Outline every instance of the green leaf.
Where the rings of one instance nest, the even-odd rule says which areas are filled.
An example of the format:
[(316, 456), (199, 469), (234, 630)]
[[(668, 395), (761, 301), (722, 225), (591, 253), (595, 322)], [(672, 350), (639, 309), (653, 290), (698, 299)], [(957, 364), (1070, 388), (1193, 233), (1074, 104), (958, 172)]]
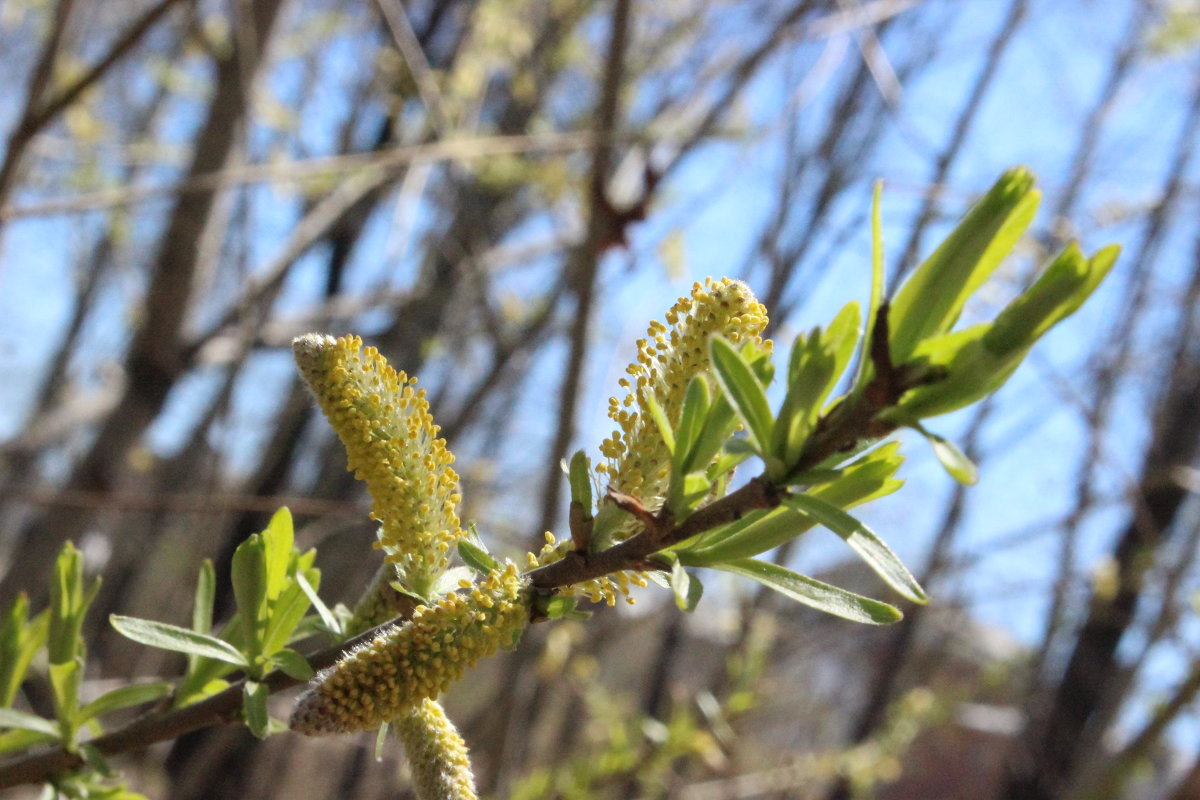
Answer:
[(540, 604), (542, 612), (550, 619), (561, 619), (582, 620), (590, 618), (591, 614), (577, 609), (578, 598), (564, 595), (553, 595)]
[(196, 632), (207, 634), (212, 633), (212, 620), (216, 583), (215, 572), (211, 559), (204, 559), (199, 570), (193, 608), (192, 627)]
[(51, 586), (51, 603), (48, 640), (48, 659), (51, 664), (72, 662), (76, 656), (83, 654), (83, 643), (80, 631), (87, 609), (99, 588), (99, 578), (89, 587), (85, 587), (83, 557), (71, 542), (66, 542), (55, 561), (54, 576)]
[(832, 481), (824, 482), (806, 492), (844, 510), (895, 492), (903, 485), (903, 481), (894, 477), (904, 460), (898, 441), (892, 441), (874, 449), (839, 470), (841, 475)]
[[(100, 752), (94, 745), (84, 743), (79, 749), (79, 753), (88, 769), (94, 774), (88, 775), (84, 778), (94, 780), (97, 776), (101, 778), (108, 779), (115, 777), (114, 771)], [(122, 790), (113, 787), (95, 786), (99, 791), (88, 793), (88, 797), (100, 797), (106, 800)]]
[(775, 425), (771, 449), (784, 465), (794, 465), (800, 460), (809, 435), (818, 420), (823, 404), (836, 385), (849, 362), (859, 337), (860, 312), (857, 303), (851, 302), (841, 309), (825, 332), (816, 327), (808, 337), (801, 335), (796, 338), (789, 361), (787, 392)]
[[(56, 727), (53, 733), (38, 731), (15, 729), (0, 734), (0, 755), (18, 751), (23, 751), (35, 745), (58, 741), (59, 737), (59, 732)], [(0, 728), (6, 727), (0, 723)]]
[(0, 708), (11, 706), (35, 654), (47, 641), (49, 626), (49, 611), (45, 610), (34, 617), (32, 621), (28, 621), (28, 598), (23, 592), (18, 594), (8, 612), (0, 622)]
[(720, 336), (712, 336), (709, 342), (709, 352), (715, 376), (731, 406), (745, 425), (751, 441), (757, 451), (765, 456), (771, 441), (774, 422), (764, 390), (750, 365), (732, 344)]
[(173, 688), (172, 684), (164, 682), (149, 683), (120, 687), (109, 692), (87, 704), (80, 711), (80, 723), (125, 708), (157, 700), (169, 694)]
[(1008, 379), (1040, 336), (1079, 307), (1112, 267), (1118, 251), (1115, 247), (1105, 248), (1087, 261), (1073, 244), (1060, 253), (1035, 284), (1011, 303), (994, 321), (925, 340), (914, 350), (914, 358), (946, 371), (948, 377), (933, 384), (917, 388), (905, 394), (897, 408), (883, 417), (899, 424), (912, 424), (923, 418), (947, 413), (967, 406), (998, 390)]
[(27, 712), (9, 708), (2, 708), (0, 712), (0, 728), (27, 731), (45, 735), (54, 739), (58, 738), (60, 731), (58, 726), (55, 722)]
[(901, 561), (873, 531), (841, 509), (821, 498), (812, 495), (796, 494), (783, 499), (784, 505), (809, 516), (843, 538), (850, 546), (877, 574), (897, 592), (911, 601), (919, 603), (927, 603), (927, 597), (915, 579)]
[(935, 455), (945, 470), (958, 482), (965, 485), (975, 485), (978, 480), (978, 468), (955, 444), (937, 434), (931, 432), (918, 425), (916, 429), (928, 440)]
[(83, 661), (81, 656), (77, 656), (68, 662), (52, 663), (48, 665), (48, 675), (52, 690), (54, 708), (60, 726), (62, 742), (69, 748), (75, 745), (75, 734), (80, 723), (78, 700), (78, 690), (82, 679)]
[(144, 645), (176, 652), (191, 653), (241, 667), (246, 667), (250, 664), (241, 652), (226, 641), (170, 624), (114, 614), (110, 616), (110, 622), (118, 632), (130, 639)]
[(283, 590), (287, 582), (288, 567), (293, 556), (294, 546), (294, 528), (290, 510), (286, 507), (281, 507), (274, 514), (261, 536), (263, 541), (266, 576), (265, 596), (268, 601), (274, 600)]
[(689, 382), (681, 409), (679, 424), (676, 430), (676, 448), (674, 452), (673, 466), (677, 474), (684, 475), (707, 466), (707, 462), (697, 463), (694, 458), (711, 404), (711, 394), (708, 384), (703, 375), (694, 375)]
[(1034, 218), (1041, 194), (1033, 189), (1034, 178), (1028, 170), (1019, 168), (1005, 172), (989, 191), (970, 211), (928, 259), (920, 265), (898, 290), (889, 312), (891, 356), (895, 364), (907, 363), (922, 340), (948, 332), (957, 320), (965, 303), (1010, 252)]
[(594, 504), (592, 492), (591, 470), (590, 461), (582, 449), (575, 452), (570, 461), (568, 472), (571, 495), (571, 502), (579, 504), (584, 513), (584, 519), (589, 521), (592, 517)]
[(271, 657), (271, 663), (292, 678), (304, 681), (310, 680), (316, 673), (307, 660), (299, 653), (292, 649), (285, 648), (274, 653)]
[(736, 521), (702, 534), (691, 548), (686, 541), (676, 552), (681, 563), (690, 566), (713, 566), (718, 563), (744, 558), (762, 553), (793, 539), (814, 526), (812, 521), (799, 513), (782, 507), (769, 510), (753, 510)]
[(284, 588), (269, 606), (270, 617), (264, 632), (261, 654), (269, 657), (286, 645), (291, 639), (298, 625), (308, 610), (310, 602), (304, 590), (294, 579), (290, 579)]
[[(785, 507), (752, 511), (737, 521), (705, 532), (675, 549), (681, 561), (689, 566), (707, 566), (717, 562), (745, 558), (763, 553), (797, 537), (818, 524), (814, 518)], [(891, 442), (862, 456), (842, 469), (840, 477), (811, 490), (808, 494), (840, 508), (847, 508), (896, 491), (903, 482), (892, 477), (903, 461), (898, 442)]]
[(688, 573), (684, 566), (678, 559), (674, 559), (672, 564), (671, 577), (671, 586), (674, 592), (677, 607), (682, 611), (691, 612), (695, 609), (703, 593), (703, 586), (696, 576)]
[[(709, 464), (722, 451), (738, 424), (735, 413), (724, 395), (718, 392), (712, 400), (708, 413), (689, 460), (698, 468)], [(710, 476), (716, 477), (710, 469)]]
[(1088, 260), (1076, 244), (1071, 242), (1042, 273), (1035, 283), (1010, 303), (996, 318), (984, 338), (984, 342), (990, 351), (1001, 357), (1010, 353), (1022, 353), (1055, 325), (1075, 312), (1095, 290), (1112, 268), (1120, 251), (1120, 246), (1111, 245), (1100, 250)]
[(242, 621), (248, 647), (248, 653), (252, 656), (261, 653), (261, 634), (267, 622), (267, 590), (268, 578), (266, 546), (260, 534), (252, 534), (236, 548), (232, 561), (231, 573), (238, 614)]
[(879, 308), (883, 301), (885, 278), (884, 244), (882, 234), (881, 202), (883, 181), (878, 179), (874, 186), (872, 197), (871, 220), (872, 246), (872, 277), (869, 303), (866, 324), (859, 348), (858, 361), (852, 390), (856, 393), (864, 387), (868, 379), (871, 365), (869, 349), (878, 315)]
[(791, 571), (775, 564), (751, 559), (743, 559), (729, 562), (714, 564), (713, 568), (750, 578), (796, 601), (830, 614), (857, 622), (869, 624), (886, 624), (898, 621), (902, 616), (898, 609), (886, 603), (862, 596)]
[(302, 572), (297, 572), (295, 579), (297, 584), (305, 594), (322, 621), (326, 629), (333, 634), (340, 636), (344, 634), (341, 622), (337, 617), (320, 598), (316, 590)]
[(482, 575), (486, 575), (500, 568), (500, 563), (485, 550), (479, 543), (464, 538), (459, 540), (457, 546), (458, 552), (464, 563)]
[(669, 453), (674, 454), (675, 446), (674, 434), (670, 422), (661, 406), (653, 395), (648, 394), (643, 399), (644, 408), (654, 423)]
[(267, 700), (269, 696), (269, 688), (264, 684), (258, 681), (246, 680), (243, 686), (243, 715), (247, 726), (252, 734), (260, 739), (265, 739), (269, 734), (269, 718), (267, 706)]

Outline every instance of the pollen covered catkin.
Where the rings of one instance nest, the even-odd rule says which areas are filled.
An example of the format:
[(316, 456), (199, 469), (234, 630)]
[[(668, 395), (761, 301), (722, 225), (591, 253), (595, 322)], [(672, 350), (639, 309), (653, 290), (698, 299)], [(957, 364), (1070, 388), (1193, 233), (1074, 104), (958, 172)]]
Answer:
[(372, 498), (372, 518), (381, 522), (378, 541), (407, 591), (427, 598), (433, 583), (448, 567), (451, 551), (463, 534), (457, 512), (460, 499), (458, 474), (452, 469), (453, 457), (433, 420), (424, 391), (415, 388), (416, 380), (390, 366), (376, 348), (365, 346), (357, 335), (338, 338), (311, 333), (293, 340), (293, 352), (299, 370), (347, 452), (349, 468), (365, 483)]
[(395, 720), (395, 729), (405, 748), (417, 795), (420, 800), (476, 800), (474, 781), (468, 756), (467, 746), (439, 703), (432, 699), (425, 699)]
[[(637, 356), (619, 383), (628, 392), (624, 398), (610, 397), (608, 414), (618, 427), (599, 447), (606, 460), (597, 466), (597, 473), (614, 489), (637, 498), (652, 512), (662, 507), (670, 476), (670, 453), (649, 413), (647, 399), (653, 397), (672, 425), (678, 422), (689, 382), (694, 376), (703, 375), (714, 384), (708, 346), (710, 337), (717, 334), (736, 344), (748, 341), (762, 342), (761, 335), (768, 322), (766, 310), (745, 283), (726, 278), (715, 280), (710, 278), (694, 285), (689, 296), (680, 298), (666, 314), (666, 324), (651, 321), (646, 338), (637, 340)], [(616, 539), (622, 539), (636, 530), (636, 521), (627, 519)]]
[(419, 605), (409, 622), (386, 629), (373, 640), (350, 651), (334, 666), (317, 674), (309, 688), (299, 696), (290, 723), (291, 729), (309, 735), (315, 735), (369, 730), (402, 715), (426, 699), (437, 697), (470, 666), (496, 652), (497, 648), (515, 645), (529, 619), (529, 598), (525, 582), (511, 562), (464, 591), (447, 593), (430, 605)]

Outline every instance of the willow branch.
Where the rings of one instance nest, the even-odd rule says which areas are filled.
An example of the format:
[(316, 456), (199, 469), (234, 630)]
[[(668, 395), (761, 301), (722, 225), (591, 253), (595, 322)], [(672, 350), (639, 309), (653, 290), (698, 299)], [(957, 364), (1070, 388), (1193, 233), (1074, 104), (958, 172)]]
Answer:
[[(148, 714), (112, 732), (85, 742), (89, 747), (106, 757), (142, 749), (158, 742), (171, 740), (200, 729), (240, 722), (239, 713), (242, 707), (244, 678), (220, 692), (194, 704), (170, 711)], [(26, 784), (42, 783), (55, 774), (80, 768), (85, 764), (81, 755), (58, 748), (50, 751), (26, 756), (0, 766), (0, 790)], [(383, 629), (404, 619), (399, 617), (340, 644), (328, 647), (306, 657), (313, 669), (319, 670), (334, 665), (347, 650), (371, 640)], [(276, 670), (262, 680), (272, 694), (294, 687), (304, 682)]]
[[(561, 560), (530, 571), (527, 576), (535, 588), (547, 591), (625, 570), (659, 569), (650, 557), (655, 553), (704, 532), (735, 521), (751, 511), (776, 507), (787, 496), (787, 483), (774, 481), (764, 473), (757, 476), (739, 489), (700, 509), (678, 523), (660, 515), (657, 519), (644, 521), (641, 531), (608, 549), (595, 553), (571, 551)], [(835, 455), (847, 451), (863, 440), (886, 436), (895, 430), (896, 424), (878, 418), (882, 411), (894, 406), (906, 391), (938, 377), (909, 366), (892, 364), (888, 347), (887, 306), (881, 306), (868, 349), (875, 375), (860, 391), (849, 394), (820, 419), (807, 447), (790, 474), (796, 474), (815, 467)]]

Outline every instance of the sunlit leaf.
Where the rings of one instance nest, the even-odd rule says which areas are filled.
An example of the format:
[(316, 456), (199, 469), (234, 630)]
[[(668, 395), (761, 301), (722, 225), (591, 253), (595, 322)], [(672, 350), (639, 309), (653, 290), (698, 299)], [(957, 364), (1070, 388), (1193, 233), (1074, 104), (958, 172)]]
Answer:
[(889, 309), (891, 357), (895, 363), (907, 363), (920, 342), (929, 337), (947, 333), (956, 322), (966, 302), (1012, 250), (1033, 219), (1041, 194), (1033, 189), (1034, 179), (1027, 169), (1020, 168), (1007, 171), (961, 221), (930, 257), (923, 262), (900, 287)]
[(809, 516), (843, 538), (876, 573), (895, 590), (907, 599), (920, 603), (927, 602), (927, 597), (916, 580), (900, 560), (873, 531), (840, 508), (812, 495), (796, 494), (785, 498), (783, 504)]
[(887, 624), (900, 620), (902, 616), (898, 609), (886, 603), (865, 597), (797, 573), (772, 563), (749, 559), (713, 564), (713, 568), (750, 578), (796, 601), (830, 614), (852, 621), (869, 624)]
[(192, 653), (242, 667), (248, 666), (248, 662), (241, 652), (227, 642), (209, 635), (203, 634), (166, 623), (118, 615), (110, 615), (110, 622), (116, 630), (129, 639), (148, 646), (183, 653)]
[(173, 687), (169, 682), (154, 682), (120, 687), (105, 694), (84, 706), (80, 711), (80, 723), (125, 708), (157, 700), (169, 694)]
[(251, 733), (258, 738), (263, 739), (269, 735), (269, 718), (267, 706), (267, 700), (269, 696), (269, 688), (261, 682), (246, 680), (243, 686), (243, 715), (247, 726)]
[(755, 447), (761, 453), (770, 445), (773, 425), (773, 419), (764, 390), (750, 365), (728, 341), (719, 336), (714, 336), (710, 339), (709, 350), (714, 373), (727, 399), (745, 425)]

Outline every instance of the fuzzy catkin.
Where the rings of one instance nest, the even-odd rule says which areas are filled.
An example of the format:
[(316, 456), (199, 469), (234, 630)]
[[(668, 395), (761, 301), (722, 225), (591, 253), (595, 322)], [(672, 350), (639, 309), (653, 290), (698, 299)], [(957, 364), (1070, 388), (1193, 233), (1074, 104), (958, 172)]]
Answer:
[(395, 729), (404, 746), (408, 759), (418, 800), (476, 800), (477, 797), (466, 744), (438, 702), (432, 699), (425, 699), (395, 720)]
[(372, 518), (380, 521), (379, 544), (407, 590), (425, 598), (436, 578), (446, 570), (453, 547), (463, 535), (457, 511), (460, 498), (458, 476), (451, 466), (455, 460), (433, 420), (424, 391), (414, 388), (415, 379), (391, 367), (375, 347), (364, 346), (359, 336), (338, 338), (310, 333), (293, 340), (293, 352), (299, 370), (347, 452), (349, 468), (365, 483), (372, 498)]
[[(673, 425), (678, 422), (688, 384), (695, 375), (705, 375), (713, 383), (708, 344), (710, 337), (719, 334), (735, 344), (747, 341), (762, 342), (760, 335), (768, 323), (766, 310), (745, 283), (725, 278), (716, 281), (710, 278), (694, 285), (688, 297), (681, 297), (665, 316), (666, 324), (651, 321), (645, 338), (637, 341), (637, 358), (627, 369), (619, 384), (628, 391), (624, 399), (610, 398), (608, 415), (617, 425), (617, 430), (600, 445), (601, 454), (608, 460), (597, 467), (602, 479), (618, 491), (638, 498), (652, 512), (662, 506), (670, 475), (670, 453), (647, 409), (647, 397), (653, 397)], [(623, 538), (636, 530), (636, 522), (629, 519), (615, 538)]]
[(423, 700), (437, 697), (470, 666), (495, 653), (498, 648), (513, 646), (528, 622), (529, 599), (525, 581), (511, 562), (462, 594), (454, 591), (443, 596), (435, 603), (418, 606), (409, 622), (386, 629), (373, 640), (349, 652), (334, 666), (319, 673), (306, 691), (299, 696), (289, 724), (292, 730), (312, 736), (372, 729), (409, 711)]

